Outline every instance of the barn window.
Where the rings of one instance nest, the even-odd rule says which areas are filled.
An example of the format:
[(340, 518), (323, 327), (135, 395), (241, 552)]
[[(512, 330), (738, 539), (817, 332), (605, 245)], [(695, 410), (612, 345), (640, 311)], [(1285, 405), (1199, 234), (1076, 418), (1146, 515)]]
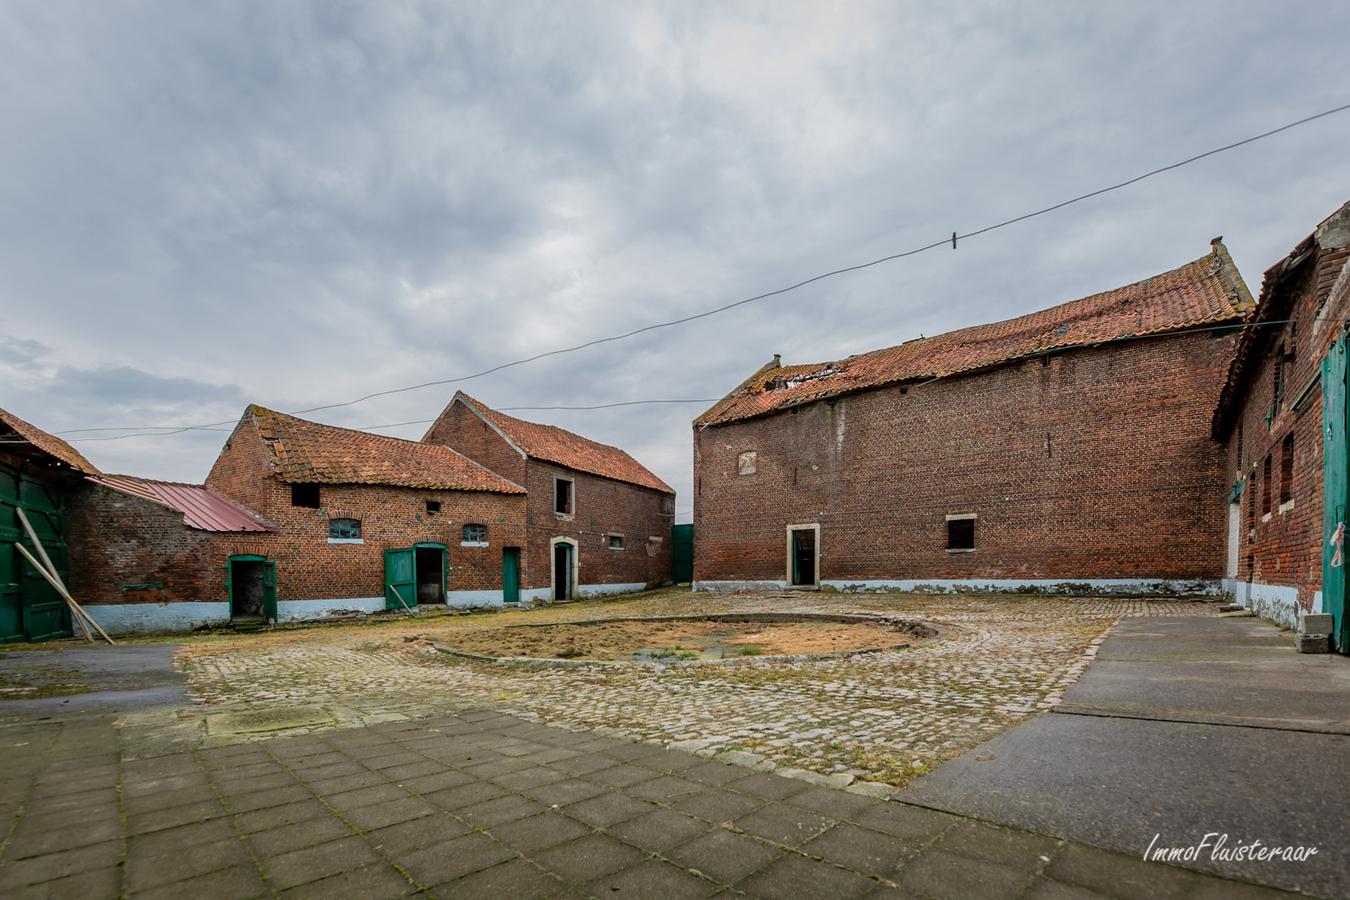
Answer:
[(975, 534), (976, 514), (947, 515), (947, 551), (971, 551), (975, 549)]
[(329, 542), (335, 541), (348, 542), (357, 542), (362, 540), (361, 521), (357, 519), (345, 518), (335, 518), (329, 520)]
[(1262, 503), (1261, 510), (1263, 515), (1271, 512), (1271, 492), (1272, 462), (1271, 458), (1268, 454), (1264, 459), (1262, 475)]
[(1281, 454), (1280, 499), (1281, 505), (1292, 501), (1292, 496), (1294, 453), (1294, 435), (1291, 431), (1284, 439), (1282, 443)]
[(462, 526), (462, 542), (472, 544), (487, 543), (486, 525), (475, 523), (469, 523)]
[(562, 515), (570, 515), (573, 511), (573, 480), (555, 476), (555, 513)]
[(425, 505), (427, 513), (437, 513), (441, 511), (442, 505), (441, 501), (435, 500), (427, 500)]
[(292, 483), (291, 488), (291, 503), (292, 507), (320, 508), (320, 485), (316, 483)]
[(612, 533), (608, 535), (608, 545), (610, 550), (623, 550), (623, 538), (621, 534)]

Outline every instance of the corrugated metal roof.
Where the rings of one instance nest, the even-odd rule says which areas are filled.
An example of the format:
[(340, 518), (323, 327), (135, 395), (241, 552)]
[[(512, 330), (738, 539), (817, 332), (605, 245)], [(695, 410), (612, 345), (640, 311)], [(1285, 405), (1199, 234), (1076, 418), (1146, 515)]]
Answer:
[(118, 475), (87, 476), (87, 480), (119, 492), (144, 499), (183, 513), (183, 524), (196, 529), (211, 532), (266, 532), (274, 530), (257, 517), (202, 486), (163, 482)]
[(708, 426), (756, 417), (801, 404), (894, 383), (939, 378), (975, 371), (1058, 350), (1238, 321), (1250, 298), (1217, 239), (1212, 253), (1177, 269), (1127, 286), (1009, 320), (967, 328), (831, 362), (813, 364), (766, 367), (696, 419), (695, 425)]

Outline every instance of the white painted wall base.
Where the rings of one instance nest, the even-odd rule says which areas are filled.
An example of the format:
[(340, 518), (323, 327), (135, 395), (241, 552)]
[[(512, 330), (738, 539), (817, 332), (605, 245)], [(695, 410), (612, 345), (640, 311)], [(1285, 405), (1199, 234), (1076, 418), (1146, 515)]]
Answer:
[(628, 583), (621, 584), (578, 585), (574, 592), (574, 598), (587, 598), (635, 592), (645, 589), (645, 583)]
[(520, 603), (523, 605), (529, 603), (538, 604), (547, 602), (551, 599), (552, 593), (551, 588), (541, 588), (537, 589), (520, 589)]
[[(1219, 594), (1221, 587), (1219, 579), (980, 579), (958, 580), (928, 579), (907, 579), (903, 580), (824, 580), (820, 586), (846, 593), (901, 591), (919, 593), (1030, 593), (1150, 596), (1202, 596)], [(757, 580), (753, 581), (696, 581), (692, 587), (696, 591), (770, 590), (787, 588), (784, 581)]]
[[(1261, 617), (1287, 628), (1296, 629), (1299, 614), (1305, 611), (1298, 604), (1298, 588), (1228, 579), (1223, 579), (1223, 595)], [(1324, 613), (1322, 594), (1319, 590), (1314, 594), (1312, 613)]]
[[(113, 604), (89, 604), (82, 607), (98, 625), (111, 635), (139, 634), (169, 632), (188, 632), (198, 628), (229, 624), (231, 606), (225, 602), (174, 602), (169, 603)], [(74, 632), (80, 633), (77, 625)]]
[(504, 606), (503, 590), (481, 590), (479, 591), (451, 591), (447, 593), (447, 607), (464, 609), (475, 608), (475, 609), (500, 607)]
[(731, 592), (739, 590), (765, 590), (786, 589), (787, 585), (786, 581), (761, 580), (763, 581), (696, 581), (691, 585), (692, 591), (723, 592)]

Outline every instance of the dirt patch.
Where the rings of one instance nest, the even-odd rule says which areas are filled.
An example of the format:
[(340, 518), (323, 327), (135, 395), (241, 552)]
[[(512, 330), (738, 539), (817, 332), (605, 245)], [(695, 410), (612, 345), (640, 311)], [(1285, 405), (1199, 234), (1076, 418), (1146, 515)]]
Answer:
[(456, 649), (491, 657), (512, 657), (613, 660), (688, 660), (819, 654), (898, 646), (922, 639), (918, 636), (886, 625), (822, 621), (783, 623), (709, 621), (705, 620), (650, 622), (626, 621), (489, 628), (459, 632), (445, 640)]

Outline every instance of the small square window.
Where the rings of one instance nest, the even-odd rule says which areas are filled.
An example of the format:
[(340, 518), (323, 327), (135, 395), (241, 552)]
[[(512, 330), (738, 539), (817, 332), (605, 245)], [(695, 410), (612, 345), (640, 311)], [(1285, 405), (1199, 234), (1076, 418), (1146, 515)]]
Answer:
[(441, 511), (442, 505), (441, 501), (431, 500), (426, 500), (426, 511), (429, 513), (438, 513)]
[(573, 513), (573, 482), (569, 479), (555, 478), (555, 513), (565, 515)]
[(477, 543), (486, 542), (487, 538), (486, 533), (486, 526), (482, 524), (471, 523), (463, 525), (462, 532), (462, 541), (469, 543)]
[(975, 546), (975, 518), (962, 518), (947, 520), (947, 550), (973, 550)]
[(320, 495), (320, 485), (316, 483), (292, 483), (291, 488), (291, 503), (292, 507), (320, 508), (321, 504)]
[(358, 540), (362, 538), (360, 520), (345, 518), (329, 519), (329, 540)]
[(623, 535), (613, 534), (608, 535), (609, 548), (612, 550), (619, 550), (623, 549)]

